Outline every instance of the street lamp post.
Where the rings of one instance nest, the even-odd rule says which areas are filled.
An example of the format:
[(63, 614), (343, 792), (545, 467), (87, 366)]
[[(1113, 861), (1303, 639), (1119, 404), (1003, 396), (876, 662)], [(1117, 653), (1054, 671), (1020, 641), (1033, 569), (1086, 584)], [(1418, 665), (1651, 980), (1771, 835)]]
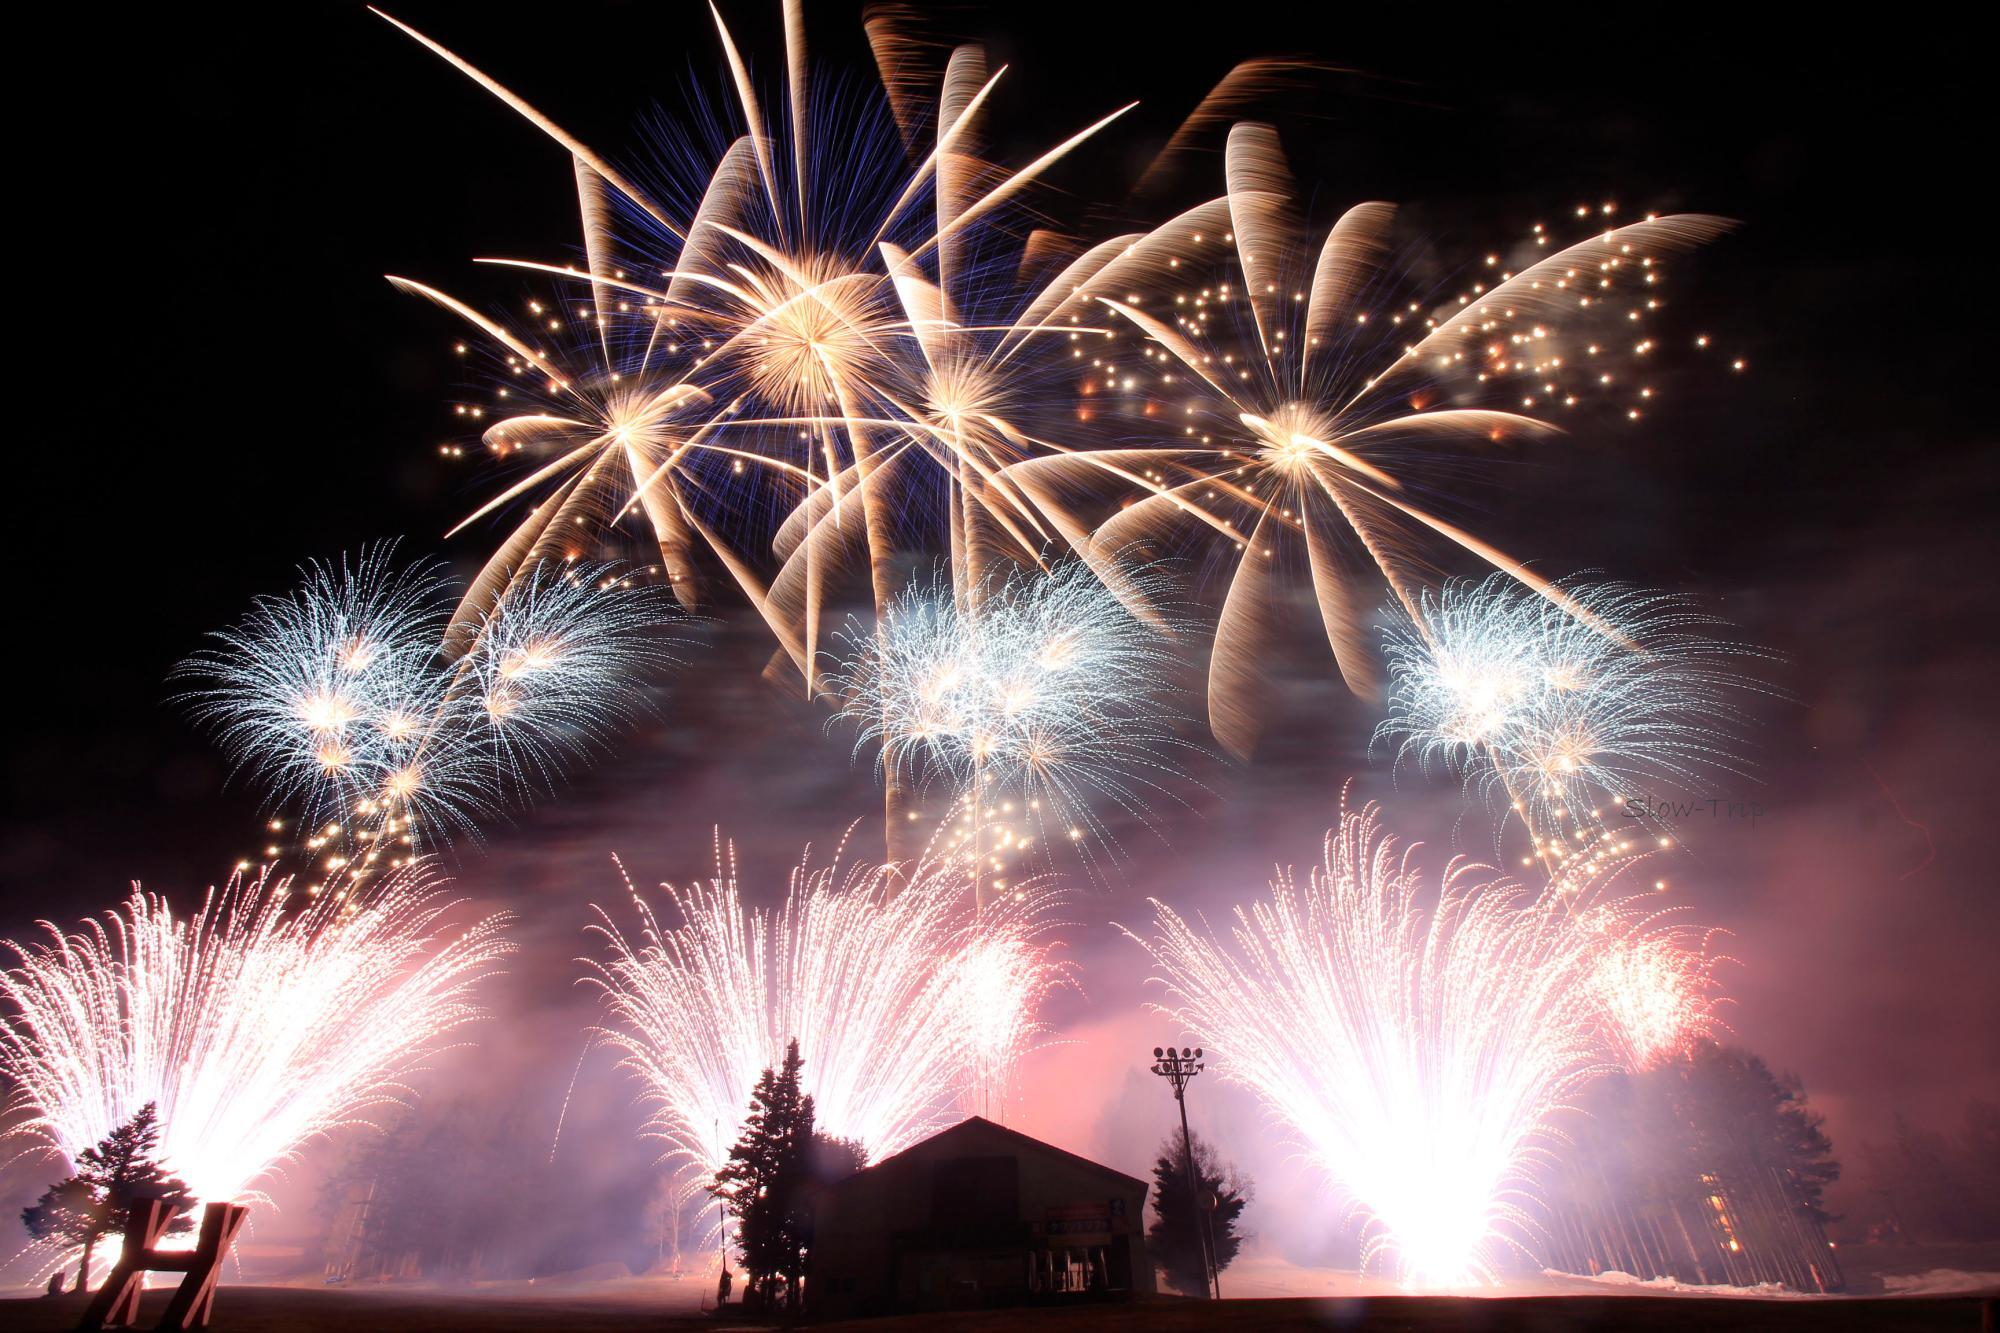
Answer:
[(1185, 1100), (1186, 1085), (1204, 1069), (1202, 1049), (1168, 1047), (1155, 1047), (1152, 1072), (1169, 1080), (1178, 1104), (1183, 1132), (1184, 1159), (1190, 1206), (1196, 1209), (1200, 1222), (1198, 1234), (1206, 1280), (1213, 1298), (1220, 1300), (1219, 1272), (1216, 1264), (1208, 1211), (1202, 1207)]

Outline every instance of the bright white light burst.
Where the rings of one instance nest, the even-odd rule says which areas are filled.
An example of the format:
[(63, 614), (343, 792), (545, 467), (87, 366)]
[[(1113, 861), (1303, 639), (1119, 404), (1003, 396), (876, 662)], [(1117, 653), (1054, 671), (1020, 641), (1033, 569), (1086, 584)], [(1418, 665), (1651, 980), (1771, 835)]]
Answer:
[(1555, 839), (1596, 811), (1640, 799), (1684, 791), (1707, 773), (1740, 771), (1733, 741), (1748, 722), (1739, 698), (1753, 684), (1737, 665), (1755, 651), (1711, 637), (1718, 622), (1694, 610), (1690, 598), (1610, 584), (1581, 584), (1563, 589), (1572, 610), (1500, 574), (1477, 582), (1457, 581), (1420, 601), (1416, 618), (1399, 614), (1384, 634), (1389, 673), (1388, 711), (1375, 740), (1399, 745), (1398, 760), (1443, 765), (1495, 801), (1519, 810), (1538, 840)]
[(216, 634), (217, 646), (192, 657), (176, 674), (202, 682), (188, 696), (237, 762), (268, 783), (272, 805), (294, 807), (309, 829), (367, 830), (357, 839), (330, 834), (309, 846), (335, 841), (328, 870), (388, 869), (453, 831), (472, 831), (478, 818), (551, 783), (637, 710), (645, 671), (670, 659), (658, 626), (668, 612), (663, 594), (600, 565), (545, 561), (524, 572), (493, 605), (461, 622), (450, 621), (453, 592), (434, 565), (395, 570), (383, 545), (348, 563), (309, 566), (303, 583), (288, 596), (260, 598), (244, 622)]
[[(959, 595), (942, 576), (897, 598), (877, 630), (852, 622), (844, 633), (845, 659), (826, 678), (827, 688), (859, 731), (859, 745), (880, 744), (878, 764), (909, 788), (943, 784), (954, 797), (984, 808), (1011, 799), (1049, 821), (1103, 832), (1099, 801), (1145, 820), (1148, 796), (1169, 795), (1177, 715), (1170, 709), (1171, 623), (1141, 621), (1086, 565), (1068, 560), (1044, 572), (1023, 568), (991, 576), (971, 595)], [(1137, 601), (1167, 607), (1157, 572), (1143, 567), (1124, 571)]]
[(1216, 1073), (1253, 1091), (1365, 1223), (1363, 1265), (1420, 1288), (1484, 1284), (1536, 1252), (1534, 1190), (1564, 1115), (1583, 1083), (1607, 1068), (1595, 996), (1586, 986), (1594, 943), (1565, 909), (1456, 861), (1434, 894), (1367, 809), (1344, 817), (1326, 839), (1324, 861), (1301, 886), (1285, 871), (1265, 899), (1238, 910), (1229, 939), (1220, 939), (1156, 902), (1156, 935), (1145, 941), (1171, 998), (1163, 1009), (1203, 1042)]

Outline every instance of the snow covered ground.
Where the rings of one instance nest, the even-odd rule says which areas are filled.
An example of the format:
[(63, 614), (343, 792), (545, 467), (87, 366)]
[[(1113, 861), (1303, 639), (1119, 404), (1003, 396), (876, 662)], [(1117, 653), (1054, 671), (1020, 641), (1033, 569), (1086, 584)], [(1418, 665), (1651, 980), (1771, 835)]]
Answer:
[(1949, 1268), (1939, 1268), (1917, 1273), (1881, 1275), (1881, 1282), (1886, 1293), (1893, 1295), (1926, 1296), (1981, 1292), (1987, 1293), (2000, 1292), (2000, 1271), (1972, 1272)]
[[(1641, 1279), (1618, 1271), (1590, 1277), (1545, 1271), (1540, 1275), (1515, 1277), (1500, 1286), (1463, 1288), (1426, 1294), (1492, 1297), (1629, 1294), (1655, 1296), (1723, 1297), (1788, 1301), (1830, 1299), (1790, 1290), (1774, 1283), (1748, 1287), (1683, 1283), (1670, 1278)], [(1298, 1265), (1272, 1254), (1248, 1254), (1229, 1267), (1222, 1276), (1223, 1294), (1228, 1297), (1352, 1297), (1412, 1294), (1395, 1283), (1346, 1270)], [(1976, 1268), (1933, 1267), (1911, 1272), (1885, 1272), (1870, 1264), (1871, 1272), (1849, 1274), (1856, 1295), (1936, 1296), (2000, 1290), (2000, 1272)]]

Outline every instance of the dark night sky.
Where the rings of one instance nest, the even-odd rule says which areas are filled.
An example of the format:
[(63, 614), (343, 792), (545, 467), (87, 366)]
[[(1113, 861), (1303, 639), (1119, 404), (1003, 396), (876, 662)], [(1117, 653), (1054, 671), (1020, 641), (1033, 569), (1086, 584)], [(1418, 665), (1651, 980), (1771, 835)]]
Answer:
[[(1227, 5), (1181, 20), (1138, 6), (1067, 3), (960, 9), (955, 22), (1016, 67), (994, 117), (1028, 149), (1138, 97), (1137, 145), (1156, 141), (1235, 58), (1304, 53), (1359, 70), (1283, 108), (1294, 163), (1326, 199), (1394, 198), (1443, 252), (1472, 257), (1583, 200), (1728, 213), (1746, 227), (1675, 274), (1676, 327), (1706, 327), (1753, 365), (1745, 378), (1689, 370), (1649, 421), (1587, 440), (1488, 499), (1491, 534), (1547, 563), (1701, 591), (1751, 639), (1787, 655), (1756, 757), (1766, 818), (1755, 827), (1689, 829), (1702, 907), (1737, 932), (1739, 1031), (1833, 1111), (1836, 1138), (1878, 1135), (1898, 1108), (1942, 1120), (1971, 1092), (2000, 1090), (2000, 984), (1983, 958), (2000, 934), (1989, 848), (1993, 726), (1993, 423), (1971, 405), (1986, 372), (1985, 243), (1966, 194), (1991, 147), (1969, 53), (1913, 34), (1737, 31), (1718, 9), (1562, 20), (1507, 10), (1504, 25), (1455, 27), (1407, 9)], [(20, 570), (0, 841), (0, 933), (109, 905), (131, 877), (179, 893), (215, 879), (247, 845), (256, 803), (167, 701), (166, 670), (259, 593), (288, 587), (296, 562), (393, 535), (464, 561), (480, 540), (440, 541), (482, 479), (437, 457), (458, 372), (449, 322), (379, 280), (393, 270), (497, 299), (512, 293), (467, 262), (476, 253), (563, 258), (575, 232), (564, 153), (358, 5), (66, 8), (16, 127), (16, 351), (10, 495)], [(770, 767), (811, 833), (868, 812), (873, 798), (810, 713), (763, 706), (745, 646), (683, 697), (722, 700), (697, 720), (678, 714), (459, 867), (470, 892), (545, 900), (546, 983), (558, 992), (584, 902), (610, 889), (605, 853), (623, 849), (644, 878), (692, 873), (714, 821), (745, 831)], [(654, 101), (671, 107), (717, 60), (704, 6), (691, 3), (459, 5), (412, 2), (393, 7), (611, 155)], [(1245, 774), (1228, 774), (1176, 860), (1136, 855), (1132, 877), (1170, 898), (1174, 865), (1254, 888), (1271, 858), (1312, 856), (1342, 776), (1368, 771), (1359, 719), (1344, 719), (1330, 754), (1283, 746)], [(1145, 153), (1124, 146), (1088, 156), (1058, 182), (1077, 192), (1126, 175)], [(851, 9), (828, 2), (811, 10), (822, 53), (846, 59), (860, 46)], [(1108, 977), (1073, 1022), (1117, 1026), (1140, 992)], [(775, 4), (725, 7), (750, 45), (773, 52)], [(1536, 521), (1559, 489), (1567, 522)]]

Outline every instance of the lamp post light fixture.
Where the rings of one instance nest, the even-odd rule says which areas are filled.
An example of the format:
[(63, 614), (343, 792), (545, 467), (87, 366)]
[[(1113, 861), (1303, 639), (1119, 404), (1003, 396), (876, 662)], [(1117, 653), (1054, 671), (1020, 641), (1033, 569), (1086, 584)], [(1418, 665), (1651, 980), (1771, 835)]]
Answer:
[(1179, 1107), (1183, 1133), (1184, 1158), (1190, 1206), (1196, 1209), (1199, 1217), (1198, 1239), (1201, 1247), (1204, 1274), (1212, 1298), (1220, 1300), (1219, 1271), (1216, 1264), (1208, 1210), (1202, 1206), (1185, 1100), (1187, 1084), (1205, 1068), (1203, 1048), (1154, 1047), (1152, 1072), (1169, 1080)]

